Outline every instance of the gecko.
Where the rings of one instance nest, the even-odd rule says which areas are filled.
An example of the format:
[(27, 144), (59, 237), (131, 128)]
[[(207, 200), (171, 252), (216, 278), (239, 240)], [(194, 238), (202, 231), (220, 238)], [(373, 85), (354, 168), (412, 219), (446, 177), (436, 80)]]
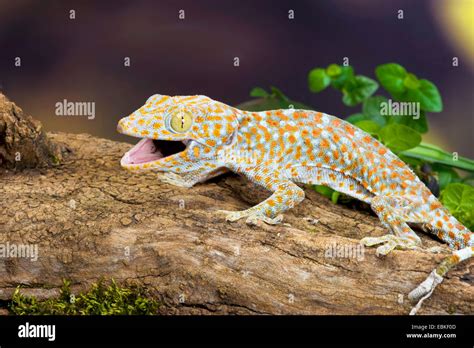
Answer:
[(155, 94), (150, 97), (143, 106), (118, 122), (117, 132), (142, 139), (124, 155), (119, 163), (123, 168), (133, 171), (156, 171), (163, 182), (187, 188), (229, 171), (237, 173), (272, 192), (271, 196), (254, 206), (242, 211), (219, 211), (230, 223), (244, 218), (248, 224), (279, 224), (282, 220), (282, 213), (300, 203), (305, 197), (301, 184), (324, 185), (368, 204), (389, 233), (380, 237), (365, 237), (359, 242), (368, 247), (377, 246), (376, 255), (386, 255), (396, 249), (401, 250), (421, 248), (421, 240), (411, 227), (418, 226), (424, 231), (431, 232), (455, 251), (440, 263), (420, 285), (409, 294), (409, 299), (418, 300), (417, 308), (429, 296), (451, 268), (474, 255), (474, 235), (447, 210), (404, 162), (380, 142), (362, 130), (337, 117), (311, 110), (285, 109), (256, 112), (244, 111), (202, 95), (174, 96)]

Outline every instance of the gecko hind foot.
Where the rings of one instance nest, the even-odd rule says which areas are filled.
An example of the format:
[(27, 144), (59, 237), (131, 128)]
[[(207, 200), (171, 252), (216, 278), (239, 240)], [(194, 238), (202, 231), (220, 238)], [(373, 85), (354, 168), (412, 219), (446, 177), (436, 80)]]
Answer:
[(377, 247), (376, 252), (377, 256), (390, 254), (389, 253), (395, 249), (402, 250), (412, 250), (418, 248), (418, 244), (414, 241), (404, 238), (396, 236), (391, 234), (389, 234), (379, 237), (366, 237), (360, 240), (360, 243), (365, 246), (369, 247), (377, 245), (382, 244), (381, 246)]

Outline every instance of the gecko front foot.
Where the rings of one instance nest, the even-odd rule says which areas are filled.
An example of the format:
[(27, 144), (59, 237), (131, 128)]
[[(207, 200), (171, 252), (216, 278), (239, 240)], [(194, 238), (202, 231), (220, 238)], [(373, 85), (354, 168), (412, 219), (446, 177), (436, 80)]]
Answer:
[(263, 222), (272, 225), (280, 224), (283, 220), (283, 216), (279, 215), (274, 218), (271, 218), (265, 215), (260, 214), (253, 212), (245, 211), (236, 211), (218, 210), (217, 213), (224, 214), (227, 222), (233, 222), (245, 217), (247, 216), (246, 223), (250, 225), (257, 225)]
[(263, 222), (270, 225), (276, 225), (281, 223), (283, 219), (283, 217), (281, 214), (276, 216), (274, 219), (264, 215), (254, 214), (248, 216), (246, 222), (249, 225), (253, 226), (257, 226), (262, 222)]
[(383, 244), (376, 249), (376, 256), (384, 255), (388, 254), (395, 249), (403, 250), (416, 249), (418, 248), (418, 244), (414, 241), (404, 238), (399, 237), (391, 234), (389, 234), (379, 237), (366, 237), (360, 240), (360, 243), (366, 246), (370, 247), (376, 245)]

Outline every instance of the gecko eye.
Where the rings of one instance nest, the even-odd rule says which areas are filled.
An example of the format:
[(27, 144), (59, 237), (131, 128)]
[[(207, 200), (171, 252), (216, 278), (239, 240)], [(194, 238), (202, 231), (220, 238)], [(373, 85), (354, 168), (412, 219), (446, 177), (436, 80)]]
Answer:
[(180, 133), (185, 132), (190, 129), (190, 128), (192, 124), (192, 116), (189, 112), (181, 111), (176, 114), (171, 118), (170, 125), (173, 130)]

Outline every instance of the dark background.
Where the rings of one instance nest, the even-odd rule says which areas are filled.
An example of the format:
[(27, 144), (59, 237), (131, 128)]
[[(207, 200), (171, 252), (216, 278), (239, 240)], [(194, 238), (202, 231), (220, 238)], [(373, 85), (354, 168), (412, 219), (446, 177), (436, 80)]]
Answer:
[[(129, 141), (135, 140), (115, 133), (116, 122), (143, 104), (147, 97), (155, 93), (174, 95), (203, 94), (232, 105), (248, 100), (250, 89), (255, 86), (277, 86), (293, 99), (311, 105), (318, 110), (344, 118), (360, 109), (344, 107), (339, 92), (330, 90), (317, 94), (310, 93), (307, 87), (307, 72), (314, 67), (325, 67), (331, 63), (342, 63), (343, 57), (348, 57), (356, 72), (373, 77), (375, 65), (390, 62), (400, 63), (418, 76), (432, 81), (439, 87), (444, 103), (444, 112), (429, 115), (430, 131), (423, 139), (465, 156), (474, 157), (474, 83), (474, 0), (407, 0), (385, 1), (376, 0), (296, 1), (245, 0), (157, 1), (24, 1), (0, 0), (0, 90), (27, 112), (43, 122), (45, 129), (78, 133), (85, 132), (104, 137)], [(55, 103), (64, 99), (71, 101), (92, 101), (96, 103), (96, 118), (88, 121), (86, 117), (55, 117)], [(14, 67), (14, 57), (22, 57), (22, 67)], [(178, 20), (179, 9), (185, 9), (185, 20)], [(76, 10), (76, 20), (69, 19), (69, 9)], [(124, 57), (131, 57), (131, 67), (124, 67)], [(240, 57), (240, 67), (233, 67), (233, 57)], [(452, 67), (453, 56), (459, 57), (459, 67)], [(295, 10), (295, 19), (288, 20), (289, 9)], [(397, 19), (399, 9), (404, 10), (404, 20)]]

